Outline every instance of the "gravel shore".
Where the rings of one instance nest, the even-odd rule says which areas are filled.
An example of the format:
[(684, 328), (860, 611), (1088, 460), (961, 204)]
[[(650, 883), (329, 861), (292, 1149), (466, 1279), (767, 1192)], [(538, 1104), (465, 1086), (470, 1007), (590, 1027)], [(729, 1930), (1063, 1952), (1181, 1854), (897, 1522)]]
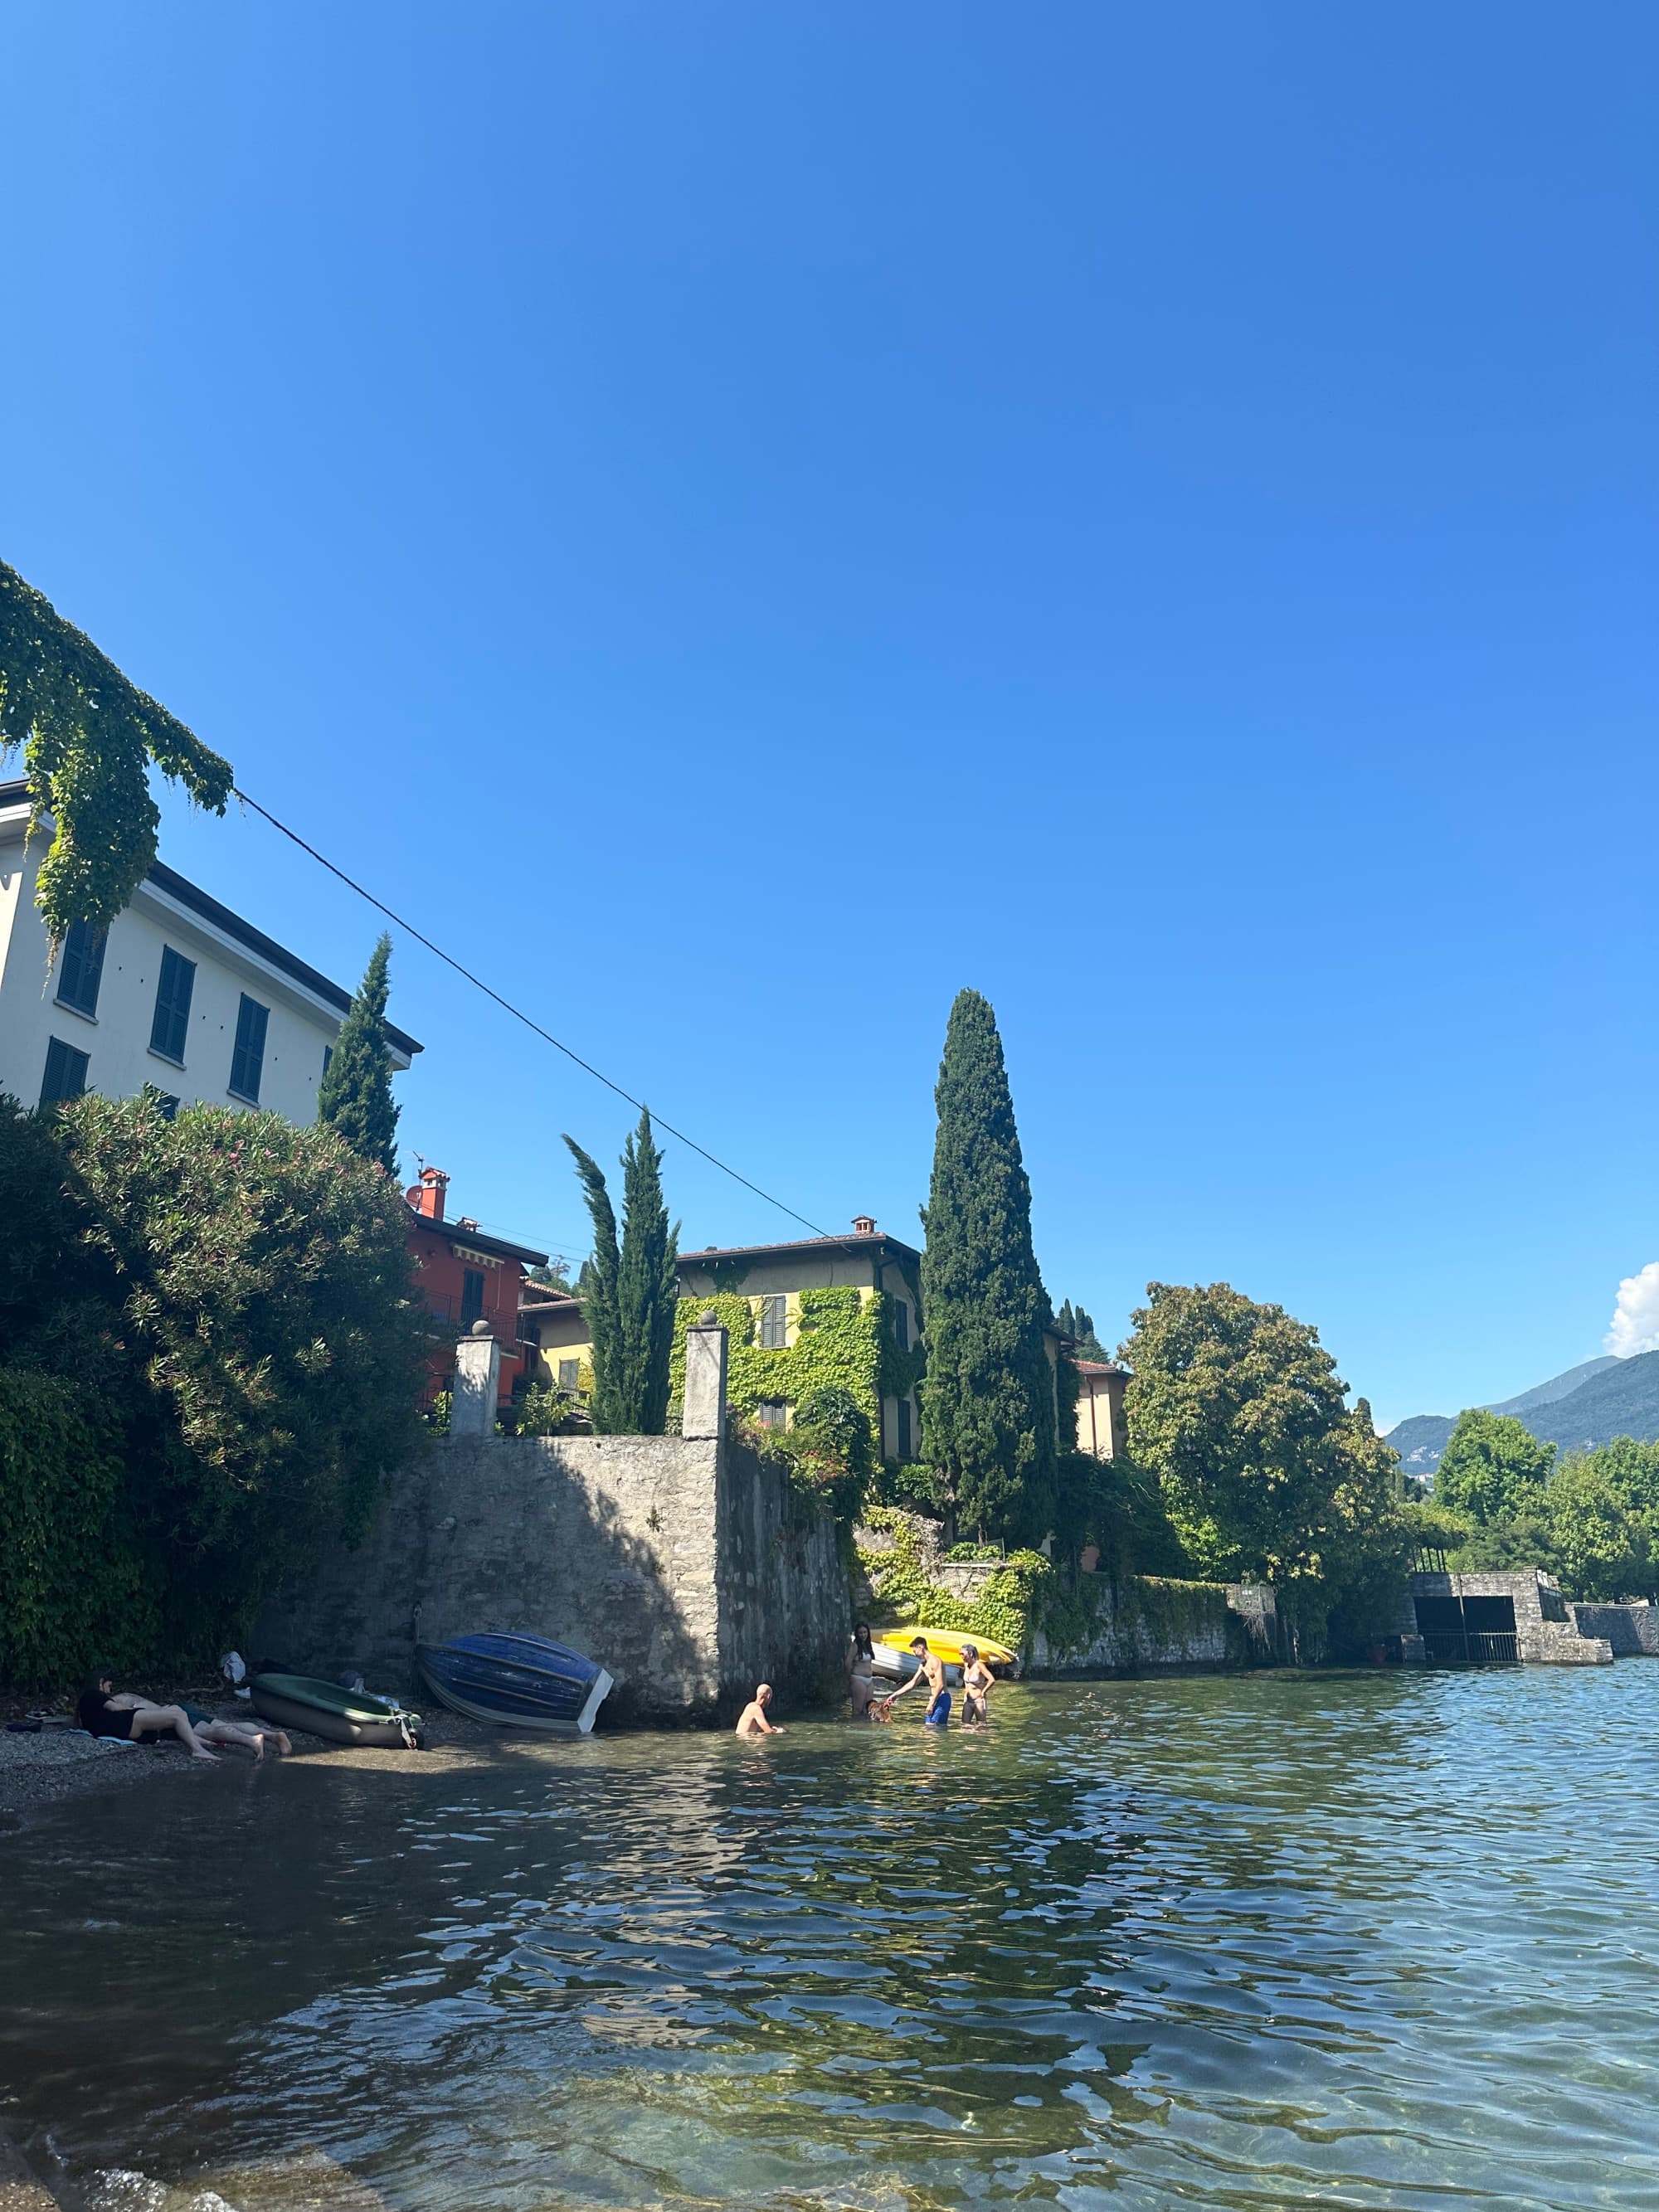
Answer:
[[(15, 1832), (43, 1809), (67, 1799), (169, 1778), (176, 1784), (200, 1784), (213, 1774), (216, 1767), (195, 1760), (177, 1743), (152, 1747), (93, 1737), (78, 1729), (44, 1728), (37, 1734), (0, 1729), (0, 1834)], [(331, 1743), (295, 1731), (293, 1759), (325, 1758), (333, 1765), (423, 1771), (521, 1757), (537, 1741), (441, 1710), (425, 1717), (426, 1748), (419, 1752), (367, 1750)], [(258, 1717), (243, 1701), (232, 1709), (222, 1697), (173, 1692), (226, 1718), (256, 1723)], [(221, 1764), (247, 1764), (248, 1753), (227, 1747), (220, 1754)]]

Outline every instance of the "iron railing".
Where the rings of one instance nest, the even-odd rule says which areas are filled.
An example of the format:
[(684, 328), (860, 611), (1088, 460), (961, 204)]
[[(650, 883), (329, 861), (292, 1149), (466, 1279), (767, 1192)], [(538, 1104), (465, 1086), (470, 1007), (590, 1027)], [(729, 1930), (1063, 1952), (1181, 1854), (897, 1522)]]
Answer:
[(1468, 1631), (1431, 1632), (1423, 1637), (1426, 1656), (1431, 1664), (1453, 1666), (1516, 1665), (1520, 1663), (1518, 1632)]

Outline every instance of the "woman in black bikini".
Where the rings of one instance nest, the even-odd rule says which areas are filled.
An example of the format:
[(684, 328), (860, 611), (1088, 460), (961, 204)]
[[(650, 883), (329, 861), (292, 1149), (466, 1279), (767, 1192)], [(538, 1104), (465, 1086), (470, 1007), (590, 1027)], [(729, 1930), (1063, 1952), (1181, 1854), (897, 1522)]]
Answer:
[(973, 1644), (964, 1643), (962, 1647), (963, 1705), (963, 1726), (981, 1726), (987, 1723), (988, 1691), (994, 1679)]

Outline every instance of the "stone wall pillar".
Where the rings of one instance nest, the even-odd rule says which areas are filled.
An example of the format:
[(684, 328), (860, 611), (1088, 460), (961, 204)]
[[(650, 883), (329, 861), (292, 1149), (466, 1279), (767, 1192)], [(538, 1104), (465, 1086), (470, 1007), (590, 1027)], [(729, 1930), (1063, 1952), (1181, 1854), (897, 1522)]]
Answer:
[(458, 1341), (449, 1433), (459, 1436), (489, 1437), (494, 1435), (499, 1391), (501, 1346), (483, 1322), (475, 1325), (475, 1334)]
[(683, 1400), (682, 1437), (690, 1439), (723, 1439), (726, 1400), (728, 1346), (727, 1332), (710, 1311), (687, 1330), (685, 1377)]

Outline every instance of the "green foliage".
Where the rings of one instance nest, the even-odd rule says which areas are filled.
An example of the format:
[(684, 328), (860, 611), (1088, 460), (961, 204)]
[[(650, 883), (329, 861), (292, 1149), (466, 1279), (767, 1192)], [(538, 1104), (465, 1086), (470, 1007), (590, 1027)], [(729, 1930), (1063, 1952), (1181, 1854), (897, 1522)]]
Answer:
[(1433, 1507), (1417, 1509), (1419, 1516), (1438, 1515), (1450, 1566), (1463, 1572), (1540, 1567), (1557, 1577), (1569, 1599), (1606, 1601), (1652, 1590), (1659, 1578), (1659, 1446), (1620, 1437), (1595, 1450), (1564, 1455), (1541, 1485), (1524, 1476), (1510, 1488), (1510, 1508), (1480, 1522), (1469, 1511), (1454, 1515), (1437, 1492)]
[(512, 1432), (520, 1437), (540, 1437), (556, 1436), (566, 1431), (575, 1405), (571, 1395), (553, 1386), (532, 1385), (518, 1401), (512, 1423)]
[(59, 1376), (0, 1366), (0, 1515), (6, 1537), (0, 1547), (0, 1680), (15, 1687), (47, 1687), (86, 1673), (92, 1663), (126, 1668), (151, 1656), (157, 1628), (155, 1600), (124, 1509), (122, 1435), (100, 1397)]
[(871, 1493), (881, 1505), (907, 1509), (932, 1519), (940, 1516), (947, 1503), (938, 1474), (924, 1462), (886, 1462), (878, 1469)]
[(826, 1510), (844, 1528), (850, 1528), (860, 1511), (875, 1463), (874, 1443), (868, 1415), (852, 1392), (834, 1384), (811, 1390), (796, 1407), (794, 1422), (786, 1430), (738, 1419), (739, 1437), (751, 1448), (784, 1468), (797, 1492), (815, 1512)]
[(1478, 1528), (1516, 1518), (1542, 1507), (1544, 1490), (1555, 1455), (1555, 1446), (1538, 1441), (1518, 1419), (1474, 1407), (1462, 1413), (1446, 1446), (1434, 1483), (1434, 1498), (1438, 1505), (1468, 1517)]
[(1374, 1435), (1368, 1412), (1346, 1408), (1346, 1388), (1316, 1332), (1275, 1305), (1258, 1305), (1224, 1284), (1192, 1288), (1152, 1284), (1124, 1355), (1135, 1372), (1126, 1397), (1131, 1458), (1155, 1475), (1169, 1518), (1194, 1568), (1206, 1578), (1269, 1580), (1279, 1587), (1281, 1607), (1310, 1612), (1349, 1607), (1356, 1618), (1375, 1609), (1406, 1563), (1412, 1539), (1397, 1499), (1396, 1455)]
[(53, 840), (38, 873), (36, 897), (55, 949), (76, 919), (105, 927), (122, 911), (155, 859), (159, 811), (148, 787), (147, 769), (151, 762), (202, 806), (222, 815), (232, 788), (232, 768), (153, 699), (133, 685), (102, 653), (7, 564), (0, 561), (0, 757), (22, 744), (31, 795), (33, 830), (52, 817)]
[[(283, 1576), (304, 1571), (326, 1541), (361, 1532), (388, 1470), (412, 1448), (427, 1327), (413, 1296), (404, 1210), (397, 1188), (327, 1129), (295, 1130), (277, 1116), (191, 1108), (169, 1124), (145, 1098), (118, 1103), (89, 1095), (46, 1120), (0, 1109), (0, 1166), (24, 1173), (7, 1191), (33, 1286), (0, 1303), (0, 1352), (15, 1390), (73, 1383), (74, 1399), (39, 1395), (40, 1457), (9, 1450), (0, 1523), (53, 1530), (48, 1553), (27, 1550), (29, 1595), (12, 1589), (6, 1612), (25, 1624), (46, 1609), (63, 1618), (68, 1643), (93, 1635), (107, 1659), (190, 1664), (242, 1629), (262, 1594)], [(50, 1438), (71, 1433), (87, 1478), (64, 1494)], [(4, 1631), (15, 1665), (46, 1666), (40, 1630)], [(39, 1264), (54, 1236), (64, 1238), (55, 1276)], [(70, 1603), (52, 1582), (60, 1572), (83, 1577)]]
[(891, 1299), (884, 1293), (864, 1293), (854, 1285), (807, 1289), (799, 1294), (796, 1341), (784, 1347), (767, 1348), (756, 1342), (757, 1315), (749, 1297), (736, 1290), (680, 1298), (675, 1322), (671, 1407), (675, 1418), (683, 1397), (686, 1330), (710, 1309), (728, 1332), (728, 1399), (738, 1413), (751, 1413), (763, 1402), (785, 1402), (799, 1413), (803, 1402), (824, 1389), (845, 1391), (858, 1403), (869, 1425), (872, 1440), (878, 1437), (886, 1346), (891, 1340)]
[(1077, 1340), (1073, 1358), (1103, 1364), (1109, 1363), (1109, 1355), (1099, 1340), (1092, 1318), (1080, 1305), (1064, 1301), (1055, 1317), (1054, 1326), (1062, 1334)]
[(915, 1623), (988, 1638), (1019, 1652), (1027, 1647), (1042, 1601), (1054, 1586), (1054, 1571), (1049, 1560), (1033, 1550), (1015, 1550), (1004, 1558), (972, 1602), (963, 1601), (931, 1581), (912, 1516), (890, 1508), (875, 1507), (866, 1513), (865, 1528), (892, 1537), (892, 1551), (860, 1547), (857, 1558), (866, 1580), (880, 1589), (873, 1609), (878, 1621), (896, 1626)]
[(990, 1005), (976, 992), (963, 990), (952, 1006), (935, 1097), (939, 1115), (921, 1279), (928, 1349), (921, 1406), (925, 1455), (944, 1477), (962, 1526), (1010, 1540), (1041, 1540), (1052, 1525), (1055, 1504), (1057, 1445), (1054, 1382), (1042, 1335), (1051, 1314), (1032, 1247), (1030, 1195), (999, 1036)]
[(583, 1269), (584, 1313), (589, 1329), (594, 1377), (592, 1420), (598, 1433), (662, 1434), (670, 1403), (678, 1297), (678, 1225), (671, 1229), (661, 1191), (659, 1152), (654, 1143), (648, 1111), (642, 1111), (639, 1129), (629, 1137), (623, 1154), (624, 1207), (621, 1240), (603, 1174), (594, 1161), (568, 1136), (564, 1139), (574, 1158), (593, 1227), (594, 1255)]
[(398, 1174), (396, 1133), (399, 1111), (392, 1094), (392, 1066), (386, 1022), (390, 936), (381, 934), (338, 1036), (319, 1092), (318, 1120), (336, 1128), (358, 1157), (380, 1165), (390, 1176)]

